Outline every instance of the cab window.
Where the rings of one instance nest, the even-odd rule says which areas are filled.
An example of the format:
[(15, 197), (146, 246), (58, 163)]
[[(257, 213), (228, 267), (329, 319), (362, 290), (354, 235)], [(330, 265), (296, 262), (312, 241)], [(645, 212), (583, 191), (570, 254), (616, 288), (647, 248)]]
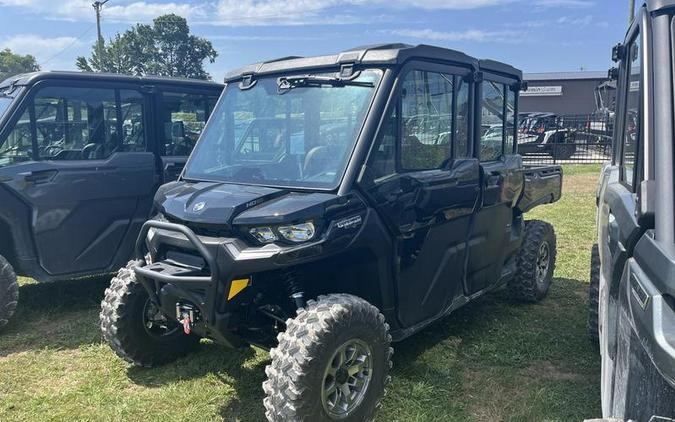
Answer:
[[(510, 112), (512, 117), (507, 118), (507, 96), (508, 87), (503, 84), (491, 81), (485, 81), (482, 83), (481, 128), (482, 134), (480, 142), (480, 161), (494, 161), (500, 159), (504, 153), (504, 145), (507, 143), (507, 133), (511, 133), (511, 140), (508, 142), (512, 143), (514, 118), (512, 109)], [(515, 105), (515, 96), (513, 100)]]
[(190, 154), (203, 130), (215, 103), (219, 97), (200, 94), (169, 92), (162, 92), (161, 97), (160, 114), (164, 131), (164, 156), (186, 156)]
[(436, 72), (416, 70), (408, 73), (403, 80), (399, 95), (399, 99), (384, 122), (378, 139), (371, 153), (369, 167), (371, 174), (375, 179), (396, 173), (440, 169), (451, 157), (465, 157), (469, 154), (468, 147), (469, 85), (459, 76)]
[(10, 153), (30, 159), (59, 160), (85, 160), (108, 158), (113, 152), (136, 151), (145, 151), (145, 137), (143, 123), (143, 95), (135, 91), (100, 88), (66, 87), (51, 86), (39, 90), (26, 107), (0, 148), (0, 155)]
[(642, 64), (641, 57), (641, 38), (639, 34), (629, 45), (627, 50), (629, 59), (626, 65), (627, 82), (626, 87), (626, 97), (624, 115), (624, 121), (623, 142), (621, 158), (621, 174), (623, 183), (632, 189), (634, 186), (634, 172), (636, 163), (637, 149), (640, 132), (640, 101)]

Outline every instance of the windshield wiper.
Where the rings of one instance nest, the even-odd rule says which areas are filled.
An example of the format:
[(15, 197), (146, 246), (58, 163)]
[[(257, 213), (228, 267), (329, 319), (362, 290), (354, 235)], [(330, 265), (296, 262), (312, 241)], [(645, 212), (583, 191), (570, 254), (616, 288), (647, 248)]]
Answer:
[(294, 88), (301, 87), (319, 87), (327, 85), (335, 87), (353, 86), (364, 87), (374, 87), (373, 82), (358, 81), (351, 79), (345, 79), (338, 77), (311, 75), (305, 75), (301, 76), (296, 76), (282, 77), (278, 78), (278, 90), (280, 95)]

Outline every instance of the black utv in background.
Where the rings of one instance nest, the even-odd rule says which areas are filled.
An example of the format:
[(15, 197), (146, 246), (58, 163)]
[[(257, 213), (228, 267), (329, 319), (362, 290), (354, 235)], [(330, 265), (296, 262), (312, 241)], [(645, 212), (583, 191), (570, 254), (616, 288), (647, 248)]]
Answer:
[[(264, 387), (267, 419), (275, 421), (367, 420), (372, 416), (389, 380), (393, 341), (400, 341), (505, 282), (514, 299), (537, 301), (546, 295), (555, 266), (556, 245), (553, 227), (541, 221), (525, 221), (523, 214), (535, 206), (559, 200), (562, 178), (561, 167), (525, 168), (515, 148), (517, 105), (522, 76), (519, 70), (498, 62), (477, 60), (459, 52), (436, 47), (395, 44), (360, 48), (329, 56), (285, 59), (248, 66), (226, 76), (227, 87), (179, 180), (161, 187), (154, 200), (158, 214), (144, 225), (136, 246), (136, 258), (118, 273), (104, 297), (100, 318), (104, 337), (119, 356), (140, 367), (165, 363), (191, 350), (203, 336), (232, 347), (255, 345), (272, 350)], [(482, 118), (509, 130), (483, 136)]]
[(624, 420), (671, 420), (675, 415), (675, 216), (674, 142), (673, 73), (675, 69), (672, 42), (675, 32), (675, 0), (653, 0), (641, 7), (623, 43), (614, 48), (613, 57), (619, 64), (619, 78), (617, 82), (617, 104), (612, 164), (604, 168), (598, 190), (598, 242), (592, 250), (589, 326), (590, 337), (599, 342), (602, 365), (601, 387), (603, 417)]
[(177, 178), (224, 86), (212, 82), (162, 78), (146, 78), (73, 72), (40, 72), (12, 77), (0, 83), (0, 327), (4, 326), (16, 308), (18, 297), (16, 274), (42, 281), (52, 281), (113, 272), (129, 259), (142, 224), (150, 216), (153, 195), (160, 185)]

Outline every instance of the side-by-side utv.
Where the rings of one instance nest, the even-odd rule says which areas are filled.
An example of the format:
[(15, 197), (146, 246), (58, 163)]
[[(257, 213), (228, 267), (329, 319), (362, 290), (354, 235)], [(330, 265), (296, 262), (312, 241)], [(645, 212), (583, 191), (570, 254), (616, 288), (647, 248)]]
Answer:
[[(525, 221), (523, 214), (534, 207), (559, 200), (563, 175), (559, 166), (525, 168), (515, 146), (521, 72), (500, 62), (480, 61), (459, 52), (436, 47), (396, 44), (359, 48), (330, 56), (284, 59), (251, 65), (226, 76), (226, 89), (178, 181), (162, 186), (154, 199), (158, 214), (144, 225), (136, 245), (136, 258), (113, 279), (102, 303), (101, 322), (104, 337), (119, 356), (139, 366), (150, 366), (167, 362), (191, 350), (202, 336), (232, 347), (255, 345), (271, 350), (264, 404), (269, 421), (367, 420), (372, 416), (388, 383), (393, 341), (402, 340), (503, 283), (515, 299), (535, 302), (546, 296), (555, 266), (556, 244), (553, 228), (543, 221)], [(501, 126), (501, 132), (483, 136), (482, 126)]]
[(151, 208), (155, 192), (160, 185), (174, 180), (178, 177), (223, 88), (222, 84), (181, 78), (145, 77), (79, 72), (37, 72), (13, 76), (0, 82), (0, 328), (6, 325), (14, 313), (19, 299), (18, 275), (32, 278), (42, 283), (114, 273), (130, 259), (136, 239), (143, 223), (152, 215)]

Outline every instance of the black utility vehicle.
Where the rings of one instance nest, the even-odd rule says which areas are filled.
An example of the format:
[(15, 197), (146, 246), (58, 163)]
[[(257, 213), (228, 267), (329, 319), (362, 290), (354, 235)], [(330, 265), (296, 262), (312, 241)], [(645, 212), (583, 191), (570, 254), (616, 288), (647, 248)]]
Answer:
[(598, 190), (598, 243), (592, 250), (589, 325), (590, 336), (599, 343), (602, 360), (602, 409), (604, 417), (648, 421), (654, 416), (673, 418), (675, 414), (675, 226), (674, 138), (675, 110), (673, 106), (673, 73), (675, 69), (672, 40), (675, 35), (675, 0), (652, 0), (640, 8), (622, 44), (614, 47), (613, 56), (619, 64), (617, 87), (617, 104), (612, 163), (604, 168)]
[(42, 281), (52, 281), (113, 272), (132, 257), (133, 246), (143, 222), (151, 215), (152, 199), (157, 187), (178, 177), (223, 88), (219, 83), (163, 78), (146, 78), (73, 72), (40, 72), (12, 77), (0, 83), (0, 327), (6, 324), (16, 307), (19, 292), (15, 273)]
[[(522, 214), (537, 205), (553, 202), (560, 197), (562, 176), (560, 167), (524, 168), (514, 144), (521, 72), (505, 64), (480, 60), (443, 48), (397, 44), (359, 48), (334, 55), (309, 58), (288, 58), (248, 66), (228, 75), (226, 90), (178, 181), (160, 187), (154, 202), (159, 214), (144, 225), (137, 243), (136, 258), (114, 278), (102, 302), (101, 325), (105, 338), (119, 356), (141, 367), (160, 364), (188, 352), (202, 336), (233, 347), (252, 344), (272, 349), (264, 402), (269, 420), (364, 420), (370, 417), (383, 394), (391, 365), (391, 341), (401, 340), (504, 282), (515, 298), (533, 302), (545, 296), (551, 280), (557, 250), (552, 226), (540, 221), (525, 222)], [(481, 117), (513, 130), (498, 137), (481, 138)]]
[(565, 160), (570, 158), (576, 153), (576, 146), (574, 142), (576, 129), (564, 126), (564, 118), (554, 113), (531, 113), (519, 121), (518, 150), (521, 154), (544, 153), (548, 154), (557, 159)]

